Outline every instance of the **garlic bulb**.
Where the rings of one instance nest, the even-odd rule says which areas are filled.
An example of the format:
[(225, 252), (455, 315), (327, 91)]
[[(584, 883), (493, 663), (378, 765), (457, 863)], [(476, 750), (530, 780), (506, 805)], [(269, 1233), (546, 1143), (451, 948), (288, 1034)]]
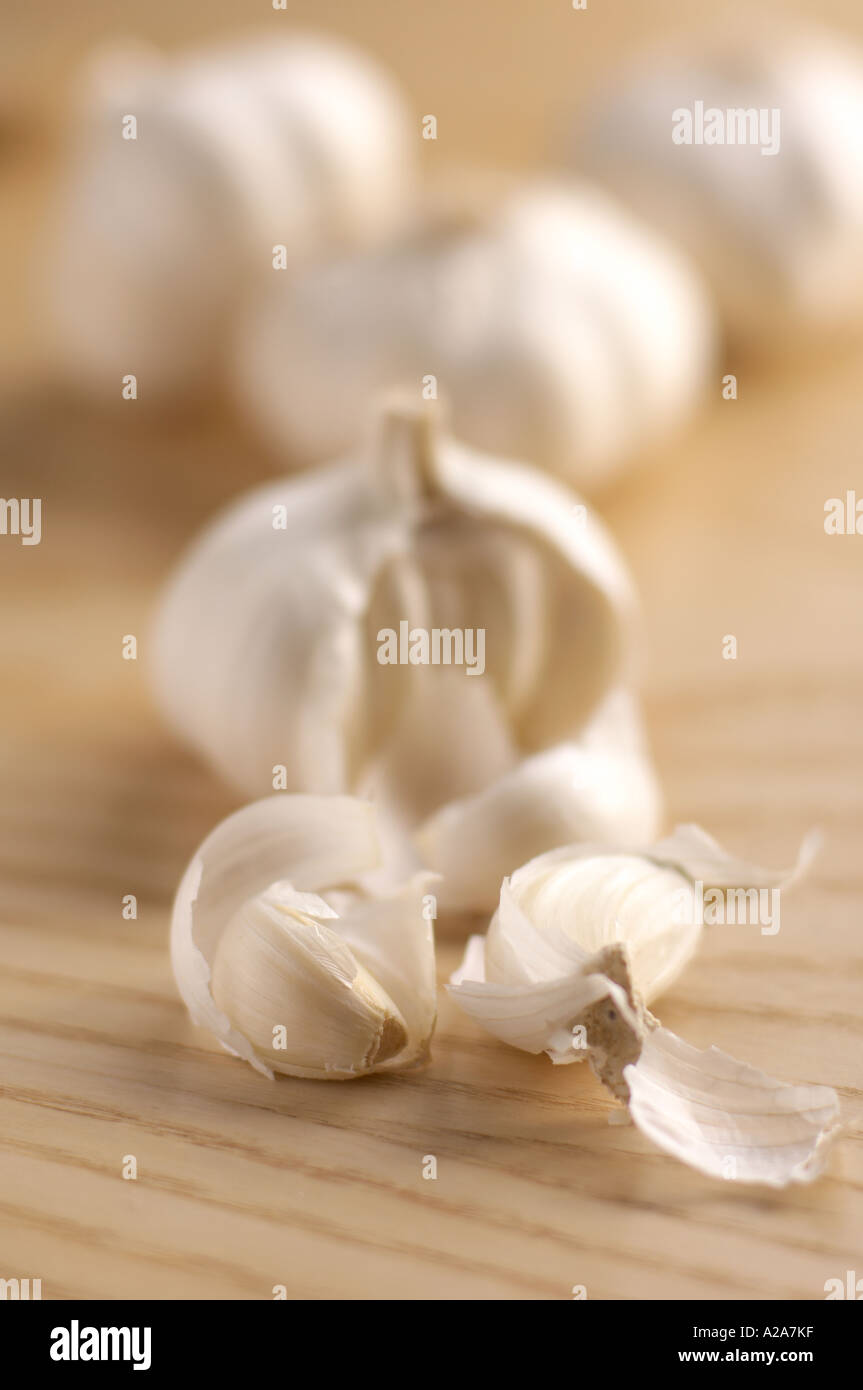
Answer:
[(656, 784), (637, 735), (632, 699), (623, 688), (630, 674), (632, 591), (621, 561), (598, 520), (559, 485), (528, 468), (477, 454), (435, 434), (430, 414), (397, 402), (386, 410), (367, 448), (341, 463), (256, 490), (211, 524), (169, 581), (158, 617), (154, 645), (155, 693), (169, 721), (229, 779), (253, 797), (275, 789), (324, 794), (354, 793), (374, 798), (394, 839), (417, 833), (404, 865), (415, 865), (418, 845), (433, 868), (453, 881), (440, 890), (450, 906), (493, 907), (503, 875), (517, 866), (526, 845), (542, 850), (586, 833), (650, 840), (659, 814)]
[(687, 251), (704, 272), (734, 335), (775, 346), (787, 335), (863, 322), (863, 58), (842, 39), (786, 28), (717, 41), (713, 46), (655, 53), (619, 78), (585, 119), (573, 159)]
[(502, 885), (499, 906), (485, 937), (471, 937), (463, 963), (450, 982), (450, 992), (462, 1009), (500, 1040), (531, 1053), (545, 1052), (557, 1064), (590, 1059), (593, 1070), (614, 1096), (626, 1102), (633, 1122), (657, 1144), (708, 1175), (776, 1185), (812, 1179), (820, 1170), (838, 1113), (836, 1094), (826, 1087), (785, 1085), (713, 1048), (700, 1053), (660, 1026), (645, 1006), (677, 978), (697, 947), (709, 893), (718, 901), (753, 905), (752, 893), (774, 895), (804, 871), (814, 847), (806, 841), (794, 872), (774, 873), (732, 858), (696, 826), (685, 826), (647, 851), (566, 846), (529, 862)]
[(393, 891), (374, 890), (370, 876), (382, 861), (374, 808), (360, 801), (344, 797), (274, 796), (244, 807), (217, 827), (196, 852), (178, 889), (172, 917), (171, 948), (175, 979), (194, 1022), (212, 1032), (226, 1049), (272, 1079), (274, 1073), (322, 1079), (343, 1079), (416, 1065), (426, 1058), (436, 1012), (433, 937), (422, 902), (432, 876), (420, 874)]
[(674, 252), (591, 187), (536, 188), (505, 200), (498, 212), (465, 225), (428, 230), (374, 256), (349, 258), (270, 285), (242, 330), (236, 368), (239, 397), (270, 435), (295, 455), (316, 460), (337, 454), (355, 440), (373, 394), (393, 385), (445, 394), (457, 437), (479, 449), (533, 462), (581, 486), (593, 485), (635, 452), (680, 424), (698, 401), (712, 367), (714, 320), (699, 279)]
[(257, 281), (278, 280), (277, 247), (287, 270), (322, 253), (373, 243), (390, 234), (403, 216), (411, 187), (410, 122), (387, 77), (367, 58), (328, 40), (297, 38), (204, 49), (175, 60), (145, 53), (107, 53), (96, 61), (61, 208), (54, 217), (48, 309), (68, 367), (99, 384), (109, 374), (135, 373), (151, 389), (171, 389), (200, 381), (221, 359), (237, 307)]

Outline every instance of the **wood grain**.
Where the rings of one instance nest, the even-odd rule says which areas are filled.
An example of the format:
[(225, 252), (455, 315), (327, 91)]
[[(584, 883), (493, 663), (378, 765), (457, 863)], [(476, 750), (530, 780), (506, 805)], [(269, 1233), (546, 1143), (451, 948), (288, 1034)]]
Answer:
[[(584, 1068), (559, 1068), (502, 1048), (459, 1014), (443, 994), (433, 1059), (425, 1074), (342, 1085), (259, 1078), (191, 1027), (172, 983), (165, 942), (171, 896), (190, 852), (237, 800), (159, 727), (146, 690), (148, 623), (157, 586), (188, 536), (223, 501), (276, 466), (221, 401), (164, 421), (148, 403), (93, 405), (68, 396), (43, 369), (18, 280), (50, 189), (54, 158), (49, 147), (1, 170), (14, 213), (3, 247), (3, 282), (13, 308), (2, 336), (1, 493), (44, 498), (44, 539), (37, 548), (0, 538), (0, 1276), (42, 1278), (44, 1297), (265, 1298), (281, 1283), (291, 1297), (565, 1299), (581, 1283), (592, 1298), (822, 1298), (825, 1280), (863, 1269), (863, 938), (860, 906), (863, 883), (863, 538), (824, 535), (823, 501), (863, 484), (863, 354), (850, 351), (773, 366), (730, 361), (741, 382), (738, 402), (715, 401), (688, 437), (608, 493), (601, 505), (632, 565), (644, 598), (647, 718), (672, 821), (694, 818), (734, 849), (769, 863), (788, 863), (809, 826), (823, 826), (828, 843), (808, 882), (784, 901), (781, 933), (765, 938), (744, 927), (711, 930), (701, 955), (658, 1008), (663, 1021), (696, 1045), (716, 1044), (780, 1077), (836, 1085), (847, 1129), (824, 1180), (779, 1194), (712, 1183), (657, 1153), (632, 1129), (609, 1127), (606, 1097)], [(445, 72), (446, 43), (438, 38), (426, 65), (411, 47), (408, 77), (423, 104), (418, 72)], [(460, 953), (459, 924), (443, 924), (439, 965), (444, 979)], [(557, 24), (544, 15), (537, 34), (520, 20), (527, 54), (541, 54)], [(540, 67), (523, 74), (530, 121), (540, 108)], [(503, 132), (481, 125), (478, 145), (503, 158)], [(55, 67), (67, 74), (75, 47), (52, 36)], [(121, 661), (122, 634), (139, 635), (140, 661)], [(89, 4), (81, 34), (105, 29), (103, 9)], [(493, 8), (483, 5), (466, 25), (476, 43)], [(133, 892), (139, 899), (138, 921), (122, 920), (121, 898)], [(165, 34), (184, 11), (152, 9)], [(738, 636), (738, 660), (722, 660), (722, 637)], [(372, 39), (385, 33), (381, 6), (368, 13)], [(469, 103), (458, 70), (452, 81), (459, 114)], [(138, 1158), (137, 1182), (120, 1177), (127, 1154)], [(437, 1181), (421, 1178), (426, 1154), (438, 1157)], [(519, 126), (518, 158), (536, 153)], [(455, 7), (430, 7), (452, 25)], [(499, 95), (507, 74), (484, 79)], [(505, 6), (513, 42), (520, 23)]]

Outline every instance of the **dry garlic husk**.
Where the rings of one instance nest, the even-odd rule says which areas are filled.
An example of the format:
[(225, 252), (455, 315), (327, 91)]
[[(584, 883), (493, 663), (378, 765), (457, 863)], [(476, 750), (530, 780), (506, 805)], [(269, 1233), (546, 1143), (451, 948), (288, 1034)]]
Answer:
[(591, 486), (647, 444), (680, 425), (699, 399), (712, 368), (714, 320), (699, 278), (677, 254), (598, 191), (586, 186), (541, 186), (506, 198), (499, 207), (431, 228), (375, 255), (349, 258), (269, 286), (241, 333), (237, 362), (238, 392), (269, 434), (296, 456), (318, 461), (348, 447), (360, 431), (370, 397), (393, 384), (446, 394), (456, 436), (477, 449), (530, 460), (580, 486)]
[(434, 876), (419, 873), (395, 889), (375, 887), (375, 874), (383, 861), (374, 807), (353, 797), (275, 796), (248, 805), (218, 826), (201, 845), (185, 872), (172, 910), (171, 953), (176, 982), (194, 1022), (212, 1032), (226, 1049), (272, 1079), (274, 1073), (321, 1079), (345, 1079), (414, 1066), (425, 1060), (437, 1013), (433, 938), (423, 899)]
[[(585, 117), (573, 160), (689, 253), (703, 271), (735, 337), (773, 347), (813, 330), (831, 331), (863, 322), (863, 54), (822, 32), (758, 25), (755, 31), (654, 52), (619, 77)], [(738, 126), (746, 128), (745, 143), (739, 143)]]
[(656, 1144), (708, 1175), (776, 1186), (812, 1179), (820, 1170), (839, 1115), (836, 1093), (827, 1087), (783, 1084), (713, 1048), (699, 1052), (662, 1027), (645, 1007), (678, 977), (696, 948), (703, 927), (695, 889), (775, 889), (788, 886), (805, 867), (814, 845), (805, 842), (795, 870), (779, 874), (733, 858), (696, 826), (683, 826), (647, 851), (568, 846), (538, 857), (503, 882), (498, 909), (485, 936), (471, 937), (462, 966), (452, 978), (449, 990), (463, 1010), (503, 1042), (562, 1064), (588, 1059), (601, 1082), (628, 1106), (631, 1118)]
[[(397, 403), (385, 409), (366, 447), (342, 463), (258, 489), (215, 520), (191, 549), (165, 590), (155, 633), (155, 694), (172, 725), (251, 797), (276, 790), (372, 796), (394, 836), (412, 833), (429, 866), (452, 879), (440, 889), (448, 905), (493, 909), (502, 877), (523, 861), (525, 845), (538, 851), (583, 835), (650, 841), (658, 820), (658, 791), (637, 733), (637, 714), (626, 688), (632, 657), (632, 591), (621, 560), (597, 518), (562, 487), (529, 468), (475, 453), (440, 435), (426, 410)], [(415, 634), (457, 634), (439, 645), (440, 661), (401, 640)]]
[[(170, 59), (144, 50), (106, 51), (94, 61), (60, 207), (53, 217), (49, 314), (69, 369), (98, 384), (124, 373), (136, 374), (143, 390), (180, 388), (204, 379), (223, 354), (237, 308), (258, 280), (264, 285), (316, 256), (375, 242), (390, 235), (403, 216), (411, 187), (411, 121), (389, 79), (366, 56), (328, 40), (309, 37), (218, 46)], [(123, 138), (129, 116), (137, 122), (136, 139)]]

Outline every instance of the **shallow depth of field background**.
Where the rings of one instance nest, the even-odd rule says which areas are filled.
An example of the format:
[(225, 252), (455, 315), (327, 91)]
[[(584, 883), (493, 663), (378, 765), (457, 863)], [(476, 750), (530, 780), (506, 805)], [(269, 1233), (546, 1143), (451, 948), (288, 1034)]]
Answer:
[[(46, 376), (30, 303), (39, 260), (64, 228), (44, 225), (76, 64), (99, 38), (138, 35), (172, 48), (237, 32), (314, 28), (354, 40), (394, 69), (417, 113), (419, 157), (432, 173), (455, 160), (526, 170), (542, 166), (582, 101), (635, 49), (687, 26), (745, 19), (755, 6), (691, 0), (593, 0), (579, 13), (565, 0), (313, 0), (274, 12), (268, 2), (6, 3), (0, 78), (0, 495), (43, 497), (42, 545), (0, 541), (0, 1276), (42, 1277), (44, 1297), (267, 1297), (277, 1281), (293, 1296), (567, 1298), (572, 1284), (586, 1284), (590, 1298), (814, 1298), (863, 1259), (861, 844), (863, 840), (863, 537), (824, 535), (823, 501), (863, 487), (863, 351), (802, 352), (789, 364), (726, 361), (739, 378), (739, 401), (710, 404), (691, 430), (598, 499), (644, 596), (646, 716), (671, 822), (695, 819), (731, 848), (766, 863), (790, 863), (804, 831), (819, 824), (829, 839), (809, 881), (784, 902), (779, 937), (719, 931), (658, 1010), (664, 1023), (698, 1046), (714, 1043), (782, 1078), (836, 1085), (849, 1131), (821, 1184), (783, 1194), (725, 1189), (655, 1153), (631, 1130), (608, 1127), (606, 1096), (584, 1071), (504, 1051), (443, 1001), (432, 1067), (423, 1079), (381, 1078), (345, 1087), (261, 1080), (191, 1027), (175, 993), (165, 950), (170, 899), (188, 855), (238, 799), (170, 738), (152, 712), (145, 679), (147, 625), (157, 587), (184, 543), (217, 505), (280, 466), (220, 396), (193, 410), (159, 416), (146, 399), (94, 406)], [(830, 0), (795, 12), (863, 38), (863, 12), (856, 0)], [(123, 633), (139, 635), (138, 664), (119, 659)], [(419, 116), (438, 116), (438, 141), (419, 140)], [(438, 1183), (419, 1178), (424, 1153), (439, 1157)], [(138, 1183), (118, 1177), (126, 1153), (139, 1157)], [(138, 895), (138, 921), (121, 920), (121, 897)], [(449, 974), (460, 946), (444, 940), (440, 973)], [(721, 660), (723, 635), (737, 635), (738, 661)]]

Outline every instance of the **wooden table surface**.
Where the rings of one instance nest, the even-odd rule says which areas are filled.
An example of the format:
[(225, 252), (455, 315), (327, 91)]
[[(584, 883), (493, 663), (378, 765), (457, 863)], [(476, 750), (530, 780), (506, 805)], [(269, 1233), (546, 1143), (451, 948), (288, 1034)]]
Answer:
[[(432, 1062), (425, 1074), (340, 1085), (259, 1077), (192, 1027), (173, 987), (166, 944), (171, 897), (191, 851), (237, 800), (172, 739), (154, 715), (147, 691), (148, 624), (157, 587), (187, 538), (218, 504), (278, 466), (222, 403), (164, 420), (147, 402), (87, 404), (64, 391), (42, 367), (21, 284), (53, 173), (52, 140), (26, 124), (4, 146), (0, 178), (13, 210), (0, 251), (5, 295), (0, 420), (3, 495), (43, 497), (43, 543), (31, 548), (0, 537), (0, 1278), (42, 1278), (43, 1297), (271, 1298), (277, 1284), (290, 1296), (568, 1299), (577, 1284), (592, 1298), (823, 1298), (825, 1280), (863, 1272), (863, 933), (860, 907), (863, 884), (863, 537), (824, 535), (824, 500), (863, 486), (863, 353), (808, 354), (788, 365), (728, 362), (740, 379), (739, 401), (714, 400), (691, 432), (601, 499), (643, 593), (646, 637), (645, 697), (651, 739), (667, 796), (668, 821), (695, 819), (731, 848), (767, 863), (789, 863), (809, 826), (822, 826), (827, 844), (807, 882), (784, 900), (781, 933), (766, 938), (745, 927), (714, 928), (679, 984), (655, 1008), (665, 1024), (699, 1047), (713, 1043), (781, 1078), (835, 1085), (847, 1129), (821, 1182), (781, 1193), (711, 1182), (656, 1151), (632, 1129), (608, 1126), (609, 1101), (585, 1068), (560, 1068), (504, 1048), (459, 1014), (442, 993)], [(104, 24), (103, 6), (88, 4), (79, 31), (50, 35), (58, 69)], [(441, 926), (440, 977), (446, 978), (460, 953), (459, 924)], [(534, 57), (563, 20), (521, 23)], [(434, 110), (413, 48), (406, 60), (418, 105)], [(172, 15), (157, 6), (147, 20), (157, 38), (171, 35)], [(446, 44), (430, 45), (429, 80), (446, 69)], [(138, 635), (139, 661), (121, 660), (121, 637)], [(524, 117), (530, 129), (539, 103), (535, 70)], [(738, 660), (722, 660), (724, 635), (738, 637)], [(123, 920), (122, 897), (137, 895), (138, 920)], [(445, 25), (460, 11), (450, 3), (431, 8)], [(422, 1179), (424, 1156), (437, 1157), (437, 1180)], [(137, 1158), (137, 1181), (122, 1178), (126, 1155)], [(472, 16), (468, 44), (480, 45), (483, 26)], [(645, 28), (631, 6), (633, 34)]]

